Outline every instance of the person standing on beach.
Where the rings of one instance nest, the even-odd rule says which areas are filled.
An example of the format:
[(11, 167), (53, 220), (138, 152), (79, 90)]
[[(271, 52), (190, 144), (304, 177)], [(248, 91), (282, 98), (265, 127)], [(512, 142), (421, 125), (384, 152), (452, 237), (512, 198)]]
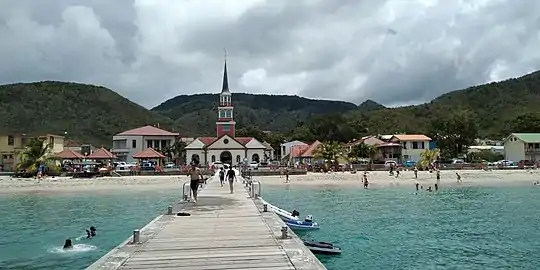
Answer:
[(436, 171), (436, 181), (437, 179), (436, 183), (439, 184), (440, 182), (441, 177), (440, 172), (440, 171), (438, 168)]
[(415, 165), (414, 168), (414, 174), (416, 180), (418, 177), (418, 169)]
[(200, 184), (200, 180), (202, 180), (203, 176), (201, 170), (193, 163), (188, 171), (188, 175), (190, 176), (190, 188), (191, 188), (194, 200), (193, 201), (195, 204), (197, 201), (198, 189)]
[(230, 192), (230, 194), (233, 194), (234, 192), (234, 185), (233, 187), (234, 182), (236, 179), (236, 177), (234, 169), (230, 168), (227, 172), (227, 176), (229, 184)]
[(367, 178), (367, 172), (364, 172), (363, 177), (363, 183), (364, 189), (368, 189), (369, 182)]
[(290, 182), (289, 177), (289, 171), (287, 167), (285, 170), (286, 181), (284, 182), (289, 183)]
[(225, 168), (221, 167), (219, 173), (219, 177), (221, 186), (222, 188), (224, 184), (225, 174), (224, 169)]
[(416, 191), (419, 191), (419, 185), (418, 181), (415, 185), (416, 189)]
[(457, 183), (461, 183), (462, 182), (461, 177), (461, 175), (456, 172), (457, 179)]

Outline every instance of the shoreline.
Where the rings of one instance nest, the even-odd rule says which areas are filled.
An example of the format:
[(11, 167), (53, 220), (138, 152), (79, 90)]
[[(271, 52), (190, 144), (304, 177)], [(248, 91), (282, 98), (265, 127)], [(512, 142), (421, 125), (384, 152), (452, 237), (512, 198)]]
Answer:
[[(181, 194), (184, 183), (189, 181), (188, 176), (126, 176), (122, 177), (109, 177), (86, 179), (64, 177), (46, 178), (39, 182), (35, 179), (28, 179), (0, 177), (0, 195), (11, 194), (75, 194), (93, 192), (101, 194), (124, 192), (160, 192), (164, 191), (177, 192)], [(448, 188), (467, 187), (497, 187), (520, 186), (533, 186), (533, 182), (540, 181), (540, 170), (496, 170), (490, 171), (468, 170), (457, 170), (455, 171), (441, 171), (441, 177), (440, 186)], [(309, 173), (305, 175), (290, 175), (290, 183), (285, 183), (285, 176), (256, 176), (252, 178), (260, 181), (263, 187), (285, 187), (315, 188), (326, 187), (363, 188), (361, 179), (364, 172), (359, 171), (355, 175), (349, 172), (321, 173)], [(402, 171), (399, 177), (392, 176), (386, 171), (371, 171), (367, 173), (370, 188), (413, 188), (417, 182), (425, 188), (432, 186), (436, 183), (436, 174), (423, 171), (418, 171), (418, 179), (415, 180), (413, 171)], [(462, 183), (457, 183), (456, 171), (462, 176)]]

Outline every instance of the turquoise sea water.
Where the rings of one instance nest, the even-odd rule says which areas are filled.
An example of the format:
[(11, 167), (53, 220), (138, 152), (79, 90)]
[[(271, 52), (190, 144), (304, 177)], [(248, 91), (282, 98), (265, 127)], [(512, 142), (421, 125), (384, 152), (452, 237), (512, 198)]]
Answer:
[[(263, 194), (266, 200), (286, 209), (298, 209), (302, 216), (312, 214), (321, 225), (321, 230), (300, 234), (304, 238), (332, 242), (345, 249), (341, 256), (319, 257), (329, 270), (369, 269), (540, 269), (540, 257), (536, 255), (540, 248), (540, 189), (531, 187), (479, 188), (472, 187), (444, 190), (432, 193), (422, 192), (417, 195), (409, 189), (375, 189), (371, 190), (336, 188), (263, 188)], [(49, 194), (0, 195), (0, 269), (83, 269), (130, 236), (133, 230), (142, 227), (178, 198), (175, 191), (160, 192), (142, 193), (78, 194), (69, 195)], [(77, 246), (73, 252), (63, 252), (61, 248), (66, 237), (71, 237)], [(86, 241), (84, 229), (92, 225), (98, 228), (98, 237)]]
[(540, 189), (529, 187), (482, 188), (478, 187), (465, 187), (430, 193), (424, 191), (417, 194), (411, 189), (383, 189), (373, 190), (334, 188), (311, 189), (301, 188), (264, 188), (263, 197), (268, 201), (282, 208), (299, 210), (302, 217), (310, 213), (321, 226), (320, 230), (298, 235), (308, 239), (331, 242), (344, 248), (341, 256), (327, 256), (319, 257), (329, 270), (356, 269), (495, 269), (540, 269)]
[[(131, 236), (133, 230), (140, 228), (164, 211), (169, 204), (179, 197), (177, 193), (153, 191), (142, 193), (91, 194), (44, 194), (0, 195), (0, 269), (83, 269), (98, 259), (110, 250)], [(65, 252), (61, 249), (67, 236), (71, 238), (75, 247), (73, 251)], [(97, 237), (90, 239), (86, 239), (85, 229), (95, 225), (97, 229)]]

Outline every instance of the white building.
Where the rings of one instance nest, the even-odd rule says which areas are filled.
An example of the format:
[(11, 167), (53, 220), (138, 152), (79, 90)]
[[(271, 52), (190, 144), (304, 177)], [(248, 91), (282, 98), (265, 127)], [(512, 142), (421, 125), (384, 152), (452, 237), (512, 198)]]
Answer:
[(134, 162), (133, 155), (145, 149), (150, 148), (157, 150), (172, 146), (176, 141), (179, 134), (171, 132), (152, 126), (145, 126), (142, 127), (122, 132), (113, 136), (113, 147), (110, 151), (117, 156), (119, 161)]
[(474, 146), (469, 146), (468, 149), (468, 153), (479, 152), (486, 151), (490, 151), (496, 154), (504, 155), (505, 153), (504, 146), (488, 145), (478, 145)]
[(227, 67), (225, 62), (222, 88), (217, 109), (218, 113), (218, 119), (216, 123), (216, 137), (198, 137), (186, 146), (186, 156), (189, 162), (194, 161), (202, 165), (209, 165), (213, 162), (219, 161), (228, 164), (237, 165), (241, 162), (248, 162), (246, 163), (267, 161), (272, 158), (267, 154), (270, 149), (256, 139), (251, 137), (235, 137), (235, 131), (234, 110), (231, 93), (228, 86)]
[(281, 157), (282, 159), (290, 155), (291, 153), (291, 149), (295, 146), (301, 145), (302, 146), (307, 146), (309, 145), (301, 141), (296, 140), (280, 144), (281, 150)]
[(540, 133), (511, 133), (504, 141), (505, 159), (508, 160), (518, 162), (522, 160), (539, 161), (540, 159)]
[(389, 142), (400, 143), (402, 146), (401, 154), (402, 158), (401, 157), (402, 162), (408, 161), (417, 162), (419, 161), (422, 153), (427, 149), (429, 149), (429, 143), (432, 139), (422, 134), (402, 134), (398, 135), (393, 135)]

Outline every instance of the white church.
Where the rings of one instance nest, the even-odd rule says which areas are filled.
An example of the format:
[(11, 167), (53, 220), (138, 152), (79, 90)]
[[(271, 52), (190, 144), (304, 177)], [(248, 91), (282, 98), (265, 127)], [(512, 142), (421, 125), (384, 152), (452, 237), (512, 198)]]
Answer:
[(210, 165), (214, 162), (219, 161), (235, 166), (242, 162), (248, 163), (265, 161), (273, 158), (273, 149), (267, 143), (263, 143), (252, 137), (235, 137), (235, 125), (231, 92), (229, 91), (227, 71), (227, 65), (225, 61), (222, 89), (218, 107), (218, 118), (216, 125), (217, 137), (199, 137), (195, 139), (185, 148), (188, 162), (195, 161), (202, 165)]

